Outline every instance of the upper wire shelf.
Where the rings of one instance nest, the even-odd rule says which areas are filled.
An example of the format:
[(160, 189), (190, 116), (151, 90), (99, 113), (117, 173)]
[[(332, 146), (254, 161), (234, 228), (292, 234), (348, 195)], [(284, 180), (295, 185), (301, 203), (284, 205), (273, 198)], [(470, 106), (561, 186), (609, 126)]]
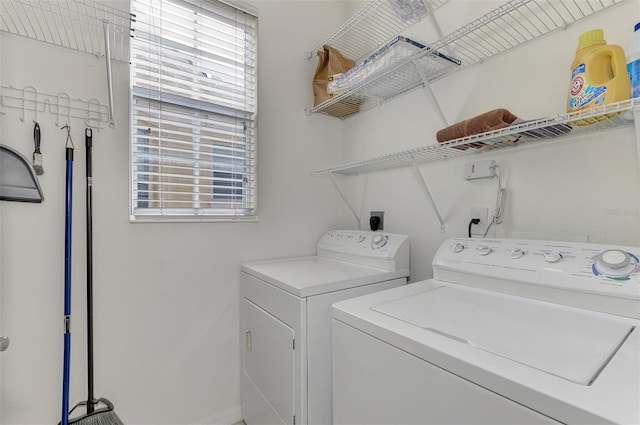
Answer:
[(117, 61), (129, 62), (129, 46), (131, 14), (90, 0), (1, 0), (0, 5), (0, 31), (98, 56), (105, 56), (105, 37), (103, 29), (106, 21), (109, 27), (110, 58)]
[(640, 107), (640, 97), (571, 113), (528, 121), (501, 129), (422, 147), (316, 171), (312, 174), (317, 176), (333, 174), (352, 175), (441, 161), (461, 156), (482, 153), (507, 148), (513, 148), (534, 142), (538, 143), (556, 140), (630, 126), (634, 123), (633, 110)]
[[(408, 2), (400, 2), (396, 0), (373, 0), (368, 3), (328, 37), (317, 47), (307, 55), (309, 59), (315, 57), (318, 51), (322, 50), (324, 45), (329, 45), (337, 49), (345, 56), (357, 62), (364, 59), (365, 55), (371, 52), (385, 43), (405, 29), (419, 21), (450, 0), (416, 0)], [(394, 8), (393, 3), (407, 5), (407, 12), (403, 15)]]
[[(620, 3), (626, 0), (512, 0), (420, 50), (411, 56), (390, 67), (386, 68), (364, 81), (320, 104), (307, 110), (307, 114), (324, 113), (344, 118), (378, 105), (408, 91), (436, 81), (461, 69), (483, 61), (553, 31), (566, 27), (575, 22)], [(461, 61), (460, 65), (444, 61), (435, 52), (443, 51)], [(379, 28), (366, 26), (363, 31), (377, 32)], [(379, 25), (384, 27), (382, 20)]]

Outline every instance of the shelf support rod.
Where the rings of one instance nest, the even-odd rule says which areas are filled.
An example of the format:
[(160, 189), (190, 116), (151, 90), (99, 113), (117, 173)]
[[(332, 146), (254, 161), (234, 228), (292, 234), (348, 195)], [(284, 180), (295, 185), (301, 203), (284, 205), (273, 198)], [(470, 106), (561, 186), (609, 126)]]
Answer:
[(361, 227), (361, 222), (359, 217), (355, 210), (351, 204), (347, 199), (343, 192), (339, 186), (334, 176), (334, 173), (329, 173), (329, 176), (339, 194), (344, 202), (349, 208), (351, 212), (356, 220), (357, 224), (357, 227), (360, 231)]
[[(434, 92), (423, 71), (414, 61), (414, 64), (416, 67), (425, 87), (429, 90), (432, 98), (435, 102), (443, 122), (445, 126), (449, 126), (449, 123)], [(439, 41), (445, 37), (441, 27), (434, 13), (433, 9), (427, 0), (423, 0), (423, 4), (424, 4), (428, 12), (429, 18), (432, 24), (436, 31)], [(448, 44), (443, 48), (447, 53), (453, 56), (454, 52), (451, 50)]]
[(103, 20), (104, 39), (105, 45), (105, 55), (106, 63), (107, 83), (108, 92), (109, 108), (109, 125), (112, 129), (116, 127), (114, 113), (113, 88), (111, 60), (109, 21), (107, 20)]
[(423, 190), (431, 204), (435, 213), (440, 224), (440, 231), (444, 233), (445, 231), (445, 225), (441, 215), (434, 200), (430, 190), (426, 181), (423, 175), (419, 169), (415, 160), (412, 163), (412, 168), (414, 172), (416, 178), (420, 186)]
[(413, 62), (414, 65), (423, 82), (424, 86), (429, 92), (436, 105), (438, 111), (445, 126), (449, 126), (449, 124), (438, 100), (426, 76), (423, 71), (413, 59)]
[(433, 26), (436, 30), (438, 37), (439, 40), (444, 38), (444, 35), (442, 30), (436, 17), (435, 17), (433, 9), (430, 4), (428, 0), (423, 0), (422, 2), (426, 9)]

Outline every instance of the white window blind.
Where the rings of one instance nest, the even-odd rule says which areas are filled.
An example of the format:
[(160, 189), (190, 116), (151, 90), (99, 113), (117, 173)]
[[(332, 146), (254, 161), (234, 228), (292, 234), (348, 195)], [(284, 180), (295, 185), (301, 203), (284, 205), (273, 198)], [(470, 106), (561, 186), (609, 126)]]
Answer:
[(254, 216), (256, 204), (256, 124), (257, 104), (256, 73), (257, 51), (256, 33), (257, 17), (216, 0), (132, 0), (133, 26), (131, 46), (131, 88), (132, 92), (131, 121), (131, 219), (149, 217), (184, 218), (189, 217), (234, 218)]

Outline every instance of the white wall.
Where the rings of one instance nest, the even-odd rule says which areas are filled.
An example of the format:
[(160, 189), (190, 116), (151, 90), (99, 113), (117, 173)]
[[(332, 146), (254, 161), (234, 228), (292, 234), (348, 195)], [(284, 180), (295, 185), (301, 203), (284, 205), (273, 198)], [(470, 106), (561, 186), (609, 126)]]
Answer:
[[(306, 117), (302, 111), (312, 103), (310, 81), (316, 64), (303, 55), (344, 20), (343, 10), (353, 8), (351, 2), (315, 1), (256, 1), (260, 16), (259, 224), (129, 224), (128, 219), (128, 89), (126, 65), (114, 64), (118, 129), (94, 132), (94, 207), (96, 330), (96, 393), (114, 401), (118, 415), (128, 424), (230, 424), (239, 418), (239, 379), (237, 313), (237, 283), (240, 262), (250, 259), (313, 253), (314, 241), (328, 228), (356, 226), (328, 180), (309, 177), (312, 170), (435, 142), (435, 132), (443, 126), (427, 93), (421, 89), (346, 121), (318, 115)], [(40, 178), (47, 199), (40, 205), (0, 202), (1, 293), (0, 318), (3, 333), (12, 336), (12, 347), (1, 355), (0, 424), (43, 424), (58, 421), (61, 394), (64, 178), (64, 133), (55, 128), (53, 116), (41, 116), (45, 175)], [(509, 190), (505, 220), (495, 234), (502, 236), (517, 232), (589, 235), (594, 242), (640, 244), (639, 201), (633, 131), (628, 129), (562, 142), (473, 157), (498, 160)], [(580, 32), (601, 26), (609, 43), (625, 43), (639, 14), (638, 1), (630, 1), (613, 10), (443, 80), (433, 87), (450, 123), (502, 106), (527, 119), (562, 113), (571, 61)], [(446, 221), (446, 233), (441, 233), (431, 208), (408, 168), (343, 179), (348, 193), (366, 224), (369, 210), (384, 210), (386, 230), (412, 235), (412, 280), (431, 276), (431, 256), (443, 238), (465, 234), (471, 206), (494, 206), (496, 181), (463, 181), (462, 165), (473, 158), (463, 158), (421, 167)], [(68, 92), (73, 97), (106, 99), (102, 60), (2, 34), (1, 76), (3, 85), (33, 86), (46, 93)], [(84, 399), (84, 181), (83, 124), (71, 122), (76, 143), (74, 221), (72, 403)], [(2, 141), (29, 156), (32, 151), (32, 122), (19, 122), (20, 111), (5, 109), (0, 117)], [(453, 30), (499, 2), (455, 1), (438, 12), (445, 32)], [(433, 40), (432, 32), (418, 28), (415, 37)]]
[[(437, 247), (447, 237), (466, 235), (471, 206), (495, 207), (496, 180), (467, 181), (463, 179), (464, 163), (491, 158), (499, 163), (508, 191), (504, 221), (494, 234), (498, 236), (526, 235), (535, 238), (568, 239), (587, 234), (592, 242), (634, 245), (640, 244), (640, 202), (639, 179), (633, 128), (628, 128), (572, 139), (558, 143), (541, 143), (506, 151), (459, 158), (419, 167), (430, 187), (446, 224), (446, 231), (442, 234), (433, 210), (410, 168), (369, 174), (343, 179), (350, 197), (365, 221), (371, 210), (385, 210), (385, 230), (412, 235), (412, 281), (431, 277), (430, 261)], [(496, 108), (506, 108), (524, 119), (532, 119), (564, 113), (571, 68), (579, 34), (594, 28), (603, 28), (608, 43), (624, 45), (632, 34), (633, 26), (640, 18), (640, 1), (629, 1), (568, 28), (545, 36), (485, 62), (454, 74), (434, 84), (433, 89), (450, 124)], [(418, 90), (345, 121), (345, 158), (348, 162), (436, 143), (435, 133), (445, 126), (428, 91)], [(436, 12), (445, 34), (454, 30), (500, 3), (453, 0)], [(432, 41), (434, 36), (426, 21), (409, 33), (417, 39)]]
[[(96, 395), (111, 399), (118, 415), (127, 424), (228, 424), (239, 420), (238, 281), (240, 262), (252, 259), (314, 253), (314, 242), (325, 230), (344, 226), (344, 208), (330, 182), (309, 176), (313, 169), (342, 160), (341, 125), (328, 117), (307, 117), (303, 110), (312, 103), (311, 77), (316, 66), (304, 54), (344, 19), (343, 7), (333, 2), (258, 1), (259, 15), (259, 223), (130, 224), (128, 220), (128, 70), (125, 64), (113, 63), (117, 128), (94, 132), (94, 254)], [(0, 424), (52, 424), (60, 420), (62, 355), (65, 133), (55, 127), (55, 116), (40, 113), (45, 174), (39, 178), (46, 198), (43, 204), (1, 202), (1, 330), (12, 338), (11, 348), (0, 356), (2, 370)], [(74, 98), (106, 100), (104, 60), (2, 33), (1, 84), (20, 88), (30, 85), (45, 93), (67, 92)], [(74, 167), (72, 380), (71, 405), (86, 398), (85, 369), (84, 129), (82, 121), (71, 121), (76, 149)], [(31, 115), (24, 124), (19, 110), (4, 108), (0, 116), (1, 142), (15, 148), (30, 158), (33, 150)], [(127, 2), (109, 3), (127, 10)]]

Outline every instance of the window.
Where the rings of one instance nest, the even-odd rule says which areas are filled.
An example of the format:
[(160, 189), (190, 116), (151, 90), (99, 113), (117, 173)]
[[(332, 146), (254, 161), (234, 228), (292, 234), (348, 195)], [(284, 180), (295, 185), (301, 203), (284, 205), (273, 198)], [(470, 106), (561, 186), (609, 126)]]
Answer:
[(132, 12), (135, 16), (132, 30), (131, 51), (131, 215), (132, 221), (147, 218), (193, 218), (234, 219), (254, 217), (256, 204), (256, 119), (257, 110), (256, 67), (257, 51), (256, 32), (257, 20), (256, 15), (217, 0), (132, 0)]

